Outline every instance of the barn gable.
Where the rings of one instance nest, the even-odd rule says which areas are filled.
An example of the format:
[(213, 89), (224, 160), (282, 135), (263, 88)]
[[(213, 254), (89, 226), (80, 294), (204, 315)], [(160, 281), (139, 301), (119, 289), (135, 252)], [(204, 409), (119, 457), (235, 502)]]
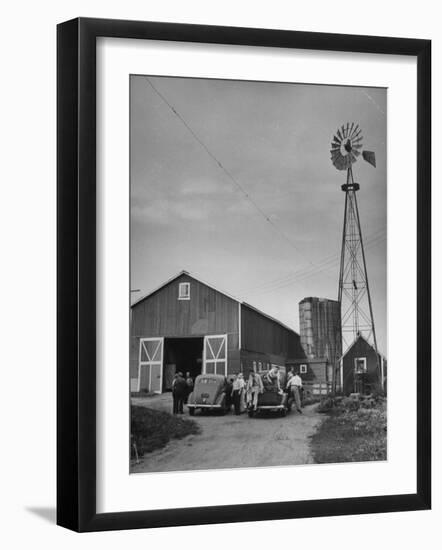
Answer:
[[(141, 337), (146, 335), (153, 336), (176, 337), (202, 336), (206, 334), (216, 334), (229, 332), (238, 338), (239, 323), (238, 302), (231, 297), (196, 279), (186, 272), (182, 272), (159, 288), (137, 302), (132, 307), (132, 335)], [(180, 297), (180, 286), (184, 284), (188, 284), (189, 297)]]

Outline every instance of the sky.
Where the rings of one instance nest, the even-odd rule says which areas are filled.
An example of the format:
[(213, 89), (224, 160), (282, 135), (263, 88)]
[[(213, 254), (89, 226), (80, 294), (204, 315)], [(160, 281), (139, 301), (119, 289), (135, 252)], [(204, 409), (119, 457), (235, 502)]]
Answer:
[(131, 279), (132, 301), (137, 300), (183, 270), (220, 290), (256, 307), (299, 332), (298, 302), (305, 297), (313, 296), (337, 299), (345, 194), (340, 190), (347, 174), (332, 165), (329, 151), (332, 138), (337, 129), (346, 122), (357, 122), (362, 129), (364, 149), (376, 152), (376, 169), (360, 158), (353, 166), (354, 179), (359, 183), (358, 202), (379, 351), (387, 353), (386, 314), (386, 135), (387, 89), (372, 88), (162, 77), (135, 75), (130, 80)]

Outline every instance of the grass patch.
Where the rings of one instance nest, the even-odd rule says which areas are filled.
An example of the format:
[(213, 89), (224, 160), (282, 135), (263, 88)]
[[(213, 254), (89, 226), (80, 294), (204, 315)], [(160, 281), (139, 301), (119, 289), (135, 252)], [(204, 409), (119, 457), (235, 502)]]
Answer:
[(346, 402), (336, 404), (327, 410), (328, 417), (321, 425), (316, 433), (312, 436), (311, 441), (313, 457), (317, 463), (330, 463), (372, 461), (387, 460), (387, 431), (386, 400), (376, 400), (369, 409), (362, 406), (357, 408), (346, 406)]
[[(172, 439), (181, 439), (191, 434), (197, 434), (201, 431), (199, 425), (192, 420), (174, 416), (165, 411), (161, 411), (139, 406), (131, 405), (131, 427), (132, 443), (136, 443), (137, 449), (140, 456), (163, 447)], [(131, 456), (135, 453), (131, 444)]]

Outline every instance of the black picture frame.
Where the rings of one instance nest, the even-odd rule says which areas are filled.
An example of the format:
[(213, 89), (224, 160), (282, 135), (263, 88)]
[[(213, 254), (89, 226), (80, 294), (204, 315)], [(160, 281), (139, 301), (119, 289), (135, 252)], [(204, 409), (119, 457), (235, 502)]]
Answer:
[[(57, 261), (57, 346), (57, 524), (79, 532), (293, 518), (419, 510), (430, 509), (431, 502), (431, 265), (431, 40), (330, 34), (291, 31), (99, 19), (80, 18), (62, 23), (57, 27), (57, 138), (58, 222)], [(417, 478), (417, 493), (368, 497), (235, 505), (109, 513), (96, 513), (96, 240), (96, 41), (97, 37), (107, 37), (253, 46), (414, 56), (417, 60), (417, 355)]]

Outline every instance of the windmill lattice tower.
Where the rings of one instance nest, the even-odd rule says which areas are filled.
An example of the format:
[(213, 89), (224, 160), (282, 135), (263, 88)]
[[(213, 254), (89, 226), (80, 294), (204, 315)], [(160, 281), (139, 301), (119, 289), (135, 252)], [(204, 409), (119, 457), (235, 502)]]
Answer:
[(376, 335), (363, 240), (356, 193), (360, 188), (359, 184), (354, 181), (352, 166), (361, 154), (364, 160), (376, 167), (375, 153), (368, 151), (362, 151), (362, 134), (358, 124), (348, 123), (338, 129), (332, 140), (330, 153), (333, 165), (339, 170), (347, 171), (346, 182), (340, 187), (345, 193), (345, 204), (340, 267), (338, 299), (341, 305), (341, 324), (344, 353), (360, 334), (375, 348), (378, 364), (378, 382), (380, 378), (380, 367)]

